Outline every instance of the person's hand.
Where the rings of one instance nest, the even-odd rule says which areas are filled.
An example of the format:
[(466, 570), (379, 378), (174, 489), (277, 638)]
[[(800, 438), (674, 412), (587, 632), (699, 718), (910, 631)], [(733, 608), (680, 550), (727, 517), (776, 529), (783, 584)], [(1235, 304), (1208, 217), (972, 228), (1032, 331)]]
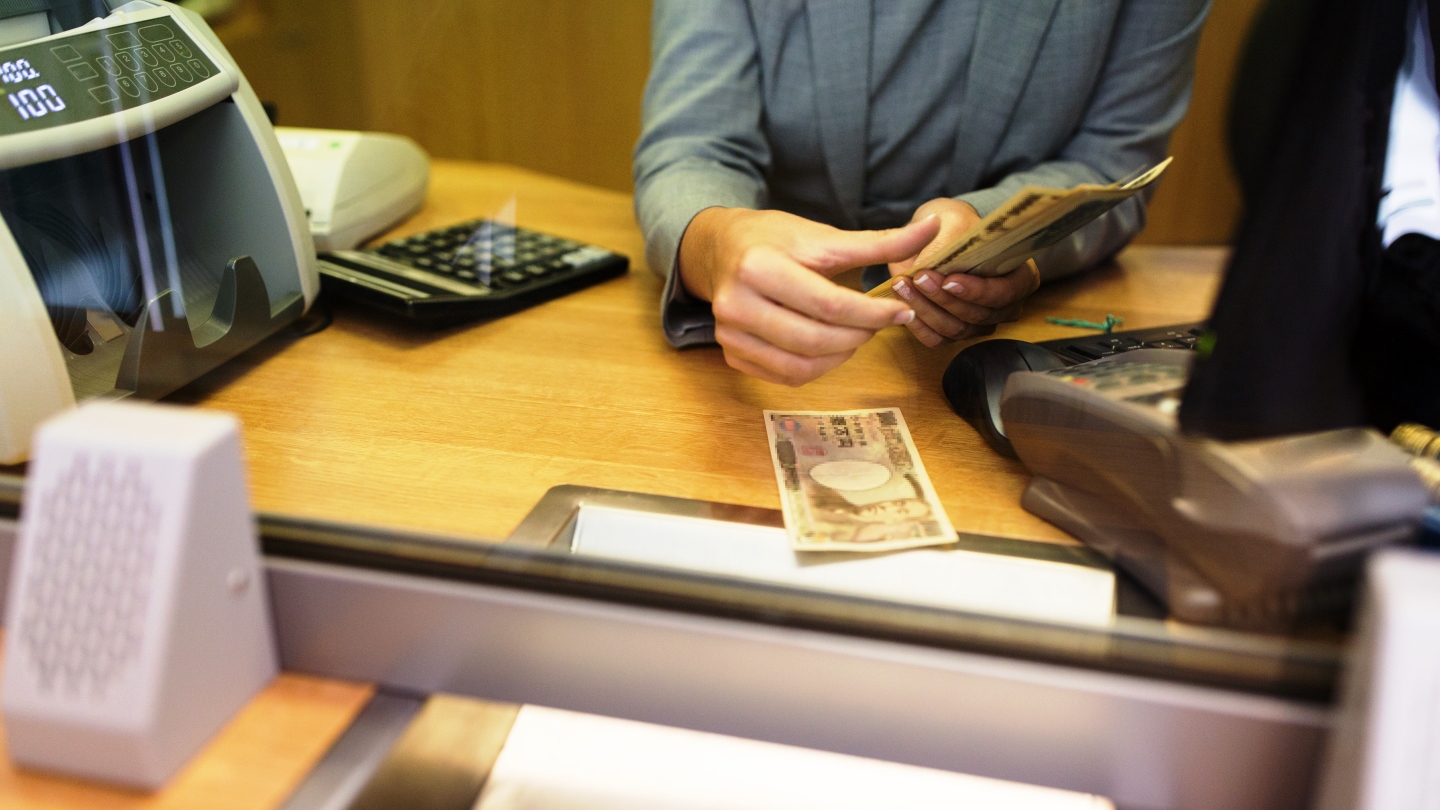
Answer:
[(922, 218), (905, 227), (887, 231), (844, 231), (780, 211), (719, 208), (705, 209), (692, 220), (682, 239), (677, 270), (688, 291), (711, 303), (716, 322), (715, 336), (729, 366), (755, 377), (792, 386), (803, 385), (840, 365), (881, 328), (913, 322), (916, 314), (901, 300), (871, 298), (828, 280), (844, 269), (906, 260), (935, 239), (940, 221)]
[[(896, 295), (912, 307), (918, 317), (907, 325), (918, 339), (927, 346), (936, 347), (949, 340), (960, 340), (994, 333), (995, 324), (1017, 320), (1023, 300), (1040, 287), (1039, 271), (1032, 259), (1003, 276), (987, 278), (961, 273), (943, 275), (933, 270), (922, 271), (912, 279), (898, 279), (893, 283)], [(977, 212), (967, 203), (948, 198), (936, 198), (919, 207), (911, 222), (935, 216), (940, 222), (939, 234), (917, 256), (889, 265), (892, 277), (906, 272), (917, 262), (924, 263), (980, 220)]]

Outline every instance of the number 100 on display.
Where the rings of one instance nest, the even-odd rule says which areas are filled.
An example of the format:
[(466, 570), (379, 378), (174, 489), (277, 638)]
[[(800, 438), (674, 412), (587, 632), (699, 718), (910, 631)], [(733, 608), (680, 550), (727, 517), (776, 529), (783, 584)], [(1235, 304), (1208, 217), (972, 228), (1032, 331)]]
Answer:
[(27, 88), (8, 94), (9, 101), (19, 113), (23, 120), (42, 117), (51, 112), (59, 112), (66, 109), (66, 105), (51, 85), (47, 84), (32, 88)]

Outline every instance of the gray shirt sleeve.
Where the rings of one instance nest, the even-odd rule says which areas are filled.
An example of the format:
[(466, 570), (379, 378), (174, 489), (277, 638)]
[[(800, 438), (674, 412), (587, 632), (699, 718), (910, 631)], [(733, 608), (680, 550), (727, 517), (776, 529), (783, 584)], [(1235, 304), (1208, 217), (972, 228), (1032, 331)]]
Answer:
[(642, 134), (635, 151), (636, 215), (645, 237), (647, 264), (667, 281), (661, 307), (665, 337), (676, 347), (713, 343), (714, 322), (707, 303), (688, 295), (675, 270), (681, 238), (693, 217), (705, 208), (717, 206), (759, 209), (769, 205), (764, 177), (770, 163), (769, 147), (761, 127), (762, 106), (757, 45), (748, 6), (743, 0), (654, 0), (652, 24), (652, 66), (644, 97)]
[[(642, 134), (635, 153), (636, 213), (646, 240), (648, 265), (667, 280), (661, 308), (665, 336), (675, 346), (713, 343), (714, 325), (708, 304), (690, 297), (674, 272), (681, 238), (695, 214), (710, 206), (765, 208), (770, 203), (765, 180), (771, 167), (771, 150), (764, 133), (759, 49), (753, 20), (745, 0), (654, 0), (652, 30), (652, 67), (644, 98)], [(1170, 134), (1188, 107), (1194, 69), (1193, 56), (1210, 0), (1125, 0), (1115, 19), (1102, 74), (1079, 125), (1054, 157), (1005, 176), (992, 186), (957, 196), (985, 215), (1026, 184), (1066, 187), (1085, 182), (1106, 183), (1164, 158)], [(1092, 265), (1117, 252), (1144, 227), (1146, 195), (1129, 201), (1037, 257), (1043, 279), (1056, 278)]]
[[(1082, 183), (1108, 183), (1165, 159), (1170, 134), (1183, 117), (1190, 100), (1194, 74), (1194, 55), (1211, 0), (1129, 0), (1119, 14), (1102, 77), (1081, 124), (1056, 159), (1007, 176), (999, 184), (957, 196), (985, 216), (1027, 184), (1066, 188)], [(1153, 186), (1039, 255), (1036, 260), (1043, 280), (1058, 278), (1096, 264), (1122, 249), (1145, 225), (1146, 205), (1153, 192)]]

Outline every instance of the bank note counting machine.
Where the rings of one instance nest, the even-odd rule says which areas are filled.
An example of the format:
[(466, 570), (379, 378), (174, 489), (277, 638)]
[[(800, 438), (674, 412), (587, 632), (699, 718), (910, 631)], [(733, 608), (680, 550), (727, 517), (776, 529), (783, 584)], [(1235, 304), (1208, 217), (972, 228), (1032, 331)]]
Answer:
[(80, 26), (0, 48), (0, 464), (23, 461), (36, 423), (80, 401), (101, 397), (162, 397), (244, 351), (302, 315), (319, 292), (313, 245), (299, 196), (279, 145), (258, 99), (223, 46), (199, 16), (169, 3), (134, 0)]

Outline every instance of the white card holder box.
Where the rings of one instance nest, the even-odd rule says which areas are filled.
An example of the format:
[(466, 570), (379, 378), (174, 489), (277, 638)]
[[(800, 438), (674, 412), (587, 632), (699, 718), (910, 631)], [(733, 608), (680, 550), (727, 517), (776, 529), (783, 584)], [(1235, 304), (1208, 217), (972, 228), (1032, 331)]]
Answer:
[(96, 403), (61, 416), (40, 427), (28, 476), (6, 620), (3, 707), (9, 751), (17, 764), (147, 788), (159, 787), (276, 673), (277, 666), (256, 533), (246, 491), (237, 420), (227, 415), (156, 405)]

